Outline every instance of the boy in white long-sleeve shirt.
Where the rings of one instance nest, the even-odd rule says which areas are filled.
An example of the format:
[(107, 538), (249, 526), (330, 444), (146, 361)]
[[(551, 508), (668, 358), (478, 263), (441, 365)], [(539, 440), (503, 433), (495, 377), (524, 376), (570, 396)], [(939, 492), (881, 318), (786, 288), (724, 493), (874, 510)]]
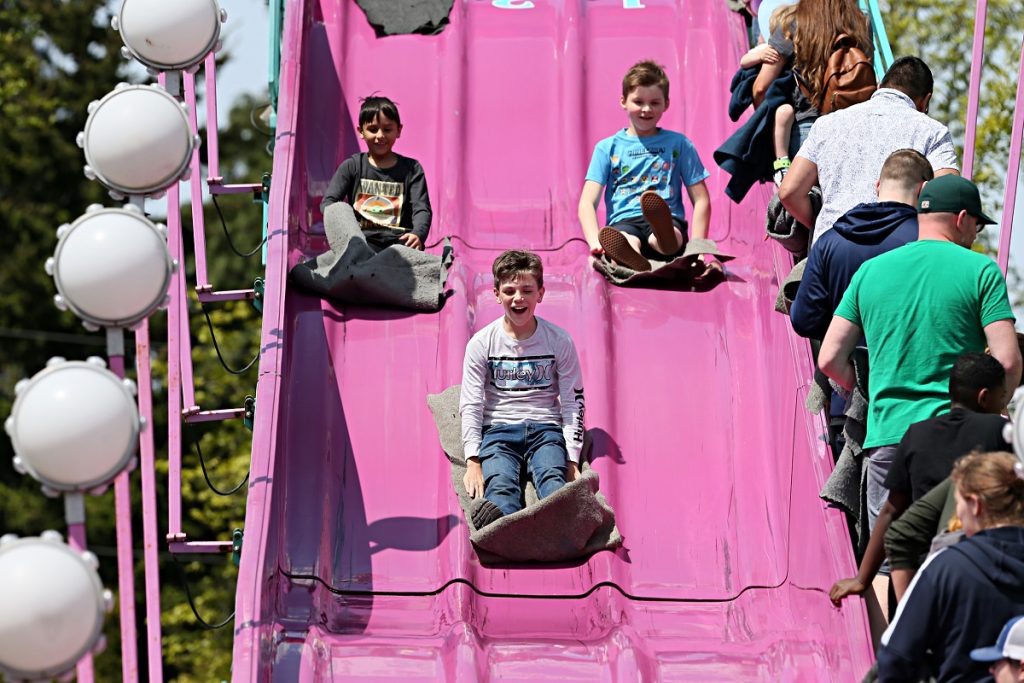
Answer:
[(583, 444), (584, 393), (578, 358), (573, 341), (566, 331), (534, 315), (535, 307), (544, 299), (543, 268), (540, 258), (533, 253), (513, 250), (502, 253), (492, 265), (495, 297), (505, 314), (476, 333), (466, 347), (460, 405), (463, 443), (468, 465), (463, 484), (471, 498), (485, 498), (473, 507), (473, 524), (478, 528), (523, 508), (520, 474), (525, 464), (541, 499), (579, 477), (579, 462)]

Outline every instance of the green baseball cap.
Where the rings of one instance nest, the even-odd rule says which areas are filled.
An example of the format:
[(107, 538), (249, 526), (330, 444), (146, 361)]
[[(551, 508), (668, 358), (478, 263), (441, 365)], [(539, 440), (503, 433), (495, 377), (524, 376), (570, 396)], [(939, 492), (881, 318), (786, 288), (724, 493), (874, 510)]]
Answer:
[(996, 224), (994, 220), (983, 213), (978, 188), (973, 182), (957, 175), (945, 175), (936, 178), (926, 183), (919, 196), (918, 213), (952, 213), (957, 214), (962, 210), (978, 219), (979, 225)]

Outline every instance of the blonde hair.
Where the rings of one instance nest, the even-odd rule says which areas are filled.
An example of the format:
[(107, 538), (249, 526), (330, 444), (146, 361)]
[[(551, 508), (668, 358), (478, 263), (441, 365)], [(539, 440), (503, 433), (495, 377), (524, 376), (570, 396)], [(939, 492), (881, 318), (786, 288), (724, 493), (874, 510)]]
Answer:
[(769, 21), (769, 30), (773, 35), (782, 26), (786, 31), (794, 18), (797, 5), (790, 4), (777, 7), (770, 16)]
[(983, 505), (983, 517), (987, 527), (1005, 524), (1017, 524), (1024, 525), (1024, 480), (1019, 473), (1020, 468), (1019, 461), (1015, 455), (1005, 452), (980, 453), (973, 452), (956, 460), (951, 476), (958, 493), (963, 497), (972, 495), (977, 497)]
[(873, 48), (869, 35), (867, 18), (854, 0), (803, 0), (794, 10), (795, 31), (792, 37), (795, 53), (794, 64), (810, 94), (810, 101), (816, 106), (821, 106), (822, 90), (824, 73), (836, 39), (841, 34), (849, 35), (870, 60)]

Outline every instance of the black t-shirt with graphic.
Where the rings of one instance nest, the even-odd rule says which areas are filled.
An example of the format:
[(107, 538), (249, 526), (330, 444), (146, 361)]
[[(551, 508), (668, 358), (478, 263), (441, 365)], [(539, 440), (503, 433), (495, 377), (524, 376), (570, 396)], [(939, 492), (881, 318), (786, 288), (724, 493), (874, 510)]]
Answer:
[(345, 201), (351, 204), (364, 230), (393, 230), (401, 232), (412, 231), (425, 244), (432, 220), (432, 212), (424, 172), (419, 162), (414, 159), (398, 155), (396, 165), (386, 169), (380, 169), (370, 165), (367, 153), (358, 153), (342, 162), (332, 179), (321, 204), (321, 210), (338, 201)]
[(999, 415), (977, 413), (958, 407), (942, 415), (912, 424), (908, 429), (899, 444), (885, 482), (886, 489), (908, 492), (912, 500), (917, 500), (950, 475), (954, 463), (958, 458), (976, 449), (982, 452), (1005, 451), (1009, 447), (1003, 436), (1003, 429), (1008, 420)]

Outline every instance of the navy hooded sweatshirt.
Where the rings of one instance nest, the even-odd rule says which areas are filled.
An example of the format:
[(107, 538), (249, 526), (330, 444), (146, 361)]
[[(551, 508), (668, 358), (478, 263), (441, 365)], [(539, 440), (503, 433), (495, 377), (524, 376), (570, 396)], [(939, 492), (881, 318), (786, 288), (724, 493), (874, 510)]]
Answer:
[(904, 203), (887, 201), (874, 203), (863, 203), (854, 207), (836, 221), (832, 229), (824, 233), (814, 244), (810, 252), (790, 313), (793, 329), (801, 336), (819, 340), (824, 337), (835, 311), (858, 268), (869, 259), (916, 240), (918, 235), (917, 209)]
[(894, 620), (882, 638), (883, 646), (878, 654), (878, 680), (883, 683), (920, 680), (921, 666), (941, 683), (971, 683), (991, 680), (986, 663), (973, 662), (968, 655), (972, 649), (987, 646), (996, 641), (1003, 626), (1011, 618), (1024, 613), (1024, 527), (1008, 526), (984, 530), (933, 555), (920, 570), (900, 604)]

